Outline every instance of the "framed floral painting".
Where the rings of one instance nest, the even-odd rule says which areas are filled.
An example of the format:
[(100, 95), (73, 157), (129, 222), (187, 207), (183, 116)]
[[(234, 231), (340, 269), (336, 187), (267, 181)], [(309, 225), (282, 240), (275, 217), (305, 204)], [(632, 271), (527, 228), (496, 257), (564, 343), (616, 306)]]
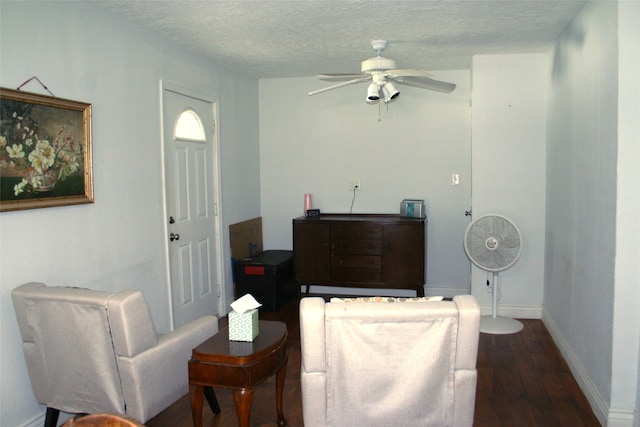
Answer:
[(93, 191), (91, 125), (91, 104), (8, 89), (0, 88), (0, 211), (5, 211), (90, 203), (94, 200)]

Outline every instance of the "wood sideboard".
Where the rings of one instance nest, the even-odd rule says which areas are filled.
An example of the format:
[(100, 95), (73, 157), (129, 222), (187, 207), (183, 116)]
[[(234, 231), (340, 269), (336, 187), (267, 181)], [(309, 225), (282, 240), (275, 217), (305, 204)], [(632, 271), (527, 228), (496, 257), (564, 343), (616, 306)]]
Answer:
[(309, 218), (301, 217), (293, 219), (293, 238), (295, 279), (298, 285), (306, 285), (309, 292), (309, 285), (317, 285), (379, 289), (406, 289), (415, 290), (418, 296), (424, 296), (425, 270), (425, 219), (409, 218), (388, 214), (323, 214), (318, 218)]

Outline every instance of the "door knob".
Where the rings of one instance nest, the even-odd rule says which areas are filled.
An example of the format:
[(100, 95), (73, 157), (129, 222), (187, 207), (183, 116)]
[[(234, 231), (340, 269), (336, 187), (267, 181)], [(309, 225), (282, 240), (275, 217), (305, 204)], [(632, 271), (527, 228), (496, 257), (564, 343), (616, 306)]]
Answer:
[(170, 241), (179, 240), (180, 237), (178, 233), (170, 233)]

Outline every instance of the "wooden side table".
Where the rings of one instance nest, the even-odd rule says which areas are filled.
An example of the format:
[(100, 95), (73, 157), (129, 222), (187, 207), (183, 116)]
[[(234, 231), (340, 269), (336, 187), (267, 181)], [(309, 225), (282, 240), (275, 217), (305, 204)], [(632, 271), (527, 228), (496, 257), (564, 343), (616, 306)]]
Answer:
[(253, 342), (229, 341), (228, 336), (228, 327), (193, 349), (192, 357), (188, 364), (189, 372), (189, 390), (194, 427), (202, 427), (202, 404), (205, 388), (215, 387), (232, 389), (236, 412), (240, 427), (249, 427), (250, 413), (255, 387), (276, 373), (276, 395), (277, 425), (281, 427), (287, 425), (282, 409), (284, 383), (288, 358), (286, 345), (287, 335), (286, 325), (282, 322), (264, 321), (260, 320), (259, 325), (259, 334)]

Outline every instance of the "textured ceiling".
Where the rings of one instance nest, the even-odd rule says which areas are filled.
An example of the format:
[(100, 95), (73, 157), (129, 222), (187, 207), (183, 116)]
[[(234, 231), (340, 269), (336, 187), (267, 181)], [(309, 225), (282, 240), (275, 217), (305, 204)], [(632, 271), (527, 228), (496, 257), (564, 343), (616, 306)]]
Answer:
[(150, 29), (182, 46), (210, 58), (216, 63), (257, 78), (299, 77), (328, 72), (360, 72), (360, 61), (376, 55), (369, 44), (372, 39), (385, 39), (390, 41), (382, 56), (396, 60), (398, 68), (419, 68), (429, 70), (470, 69), (472, 56), (478, 54), (499, 54), (545, 52), (584, 4), (583, 0), (560, 1), (530, 0), (424, 0), (420, 1), (392, 0), (330, 1), (323, 0), (273, 1), (187, 1), (100, 0), (93, 2), (118, 15)]

